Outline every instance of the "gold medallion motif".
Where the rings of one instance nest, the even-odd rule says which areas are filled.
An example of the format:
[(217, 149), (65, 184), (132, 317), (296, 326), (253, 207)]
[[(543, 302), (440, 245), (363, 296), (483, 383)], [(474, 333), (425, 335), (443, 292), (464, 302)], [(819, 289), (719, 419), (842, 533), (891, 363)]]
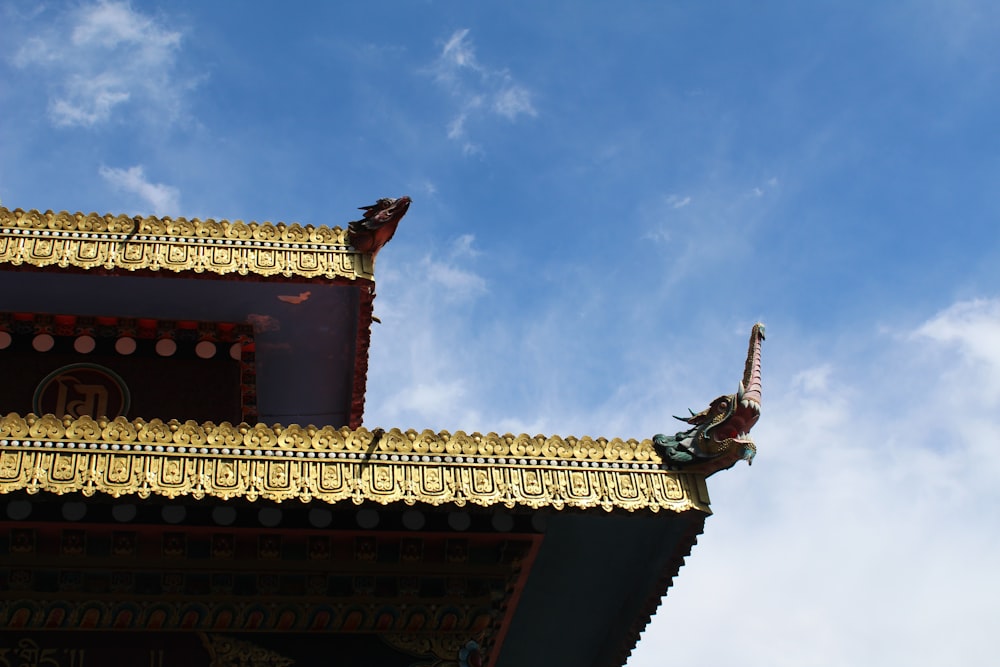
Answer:
[(115, 372), (101, 365), (90, 363), (69, 364), (56, 370), (43, 379), (36, 388), (33, 400), (34, 410), (40, 414), (66, 415), (76, 418), (87, 416), (93, 418), (104, 417), (113, 418), (127, 414), (130, 402), (129, 390), (123, 379)]

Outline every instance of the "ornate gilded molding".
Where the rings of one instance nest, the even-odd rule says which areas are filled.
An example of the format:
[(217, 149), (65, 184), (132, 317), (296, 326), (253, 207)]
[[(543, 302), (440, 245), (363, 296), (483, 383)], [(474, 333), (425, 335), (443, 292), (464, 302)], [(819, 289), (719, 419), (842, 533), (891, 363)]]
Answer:
[(318, 278), (373, 279), (373, 261), (371, 257), (350, 248), (343, 228), (279, 223), (251, 223), (178, 218), (134, 217), (46, 211), (45, 213), (0, 207), (0, 262), (16, 266), (75, 268), (136, 271), (141, 270), (227, 274)]
[[(275, 604), (265, 600), (230, 602), (194, 601), (169, 595), (157, 600), (120, 599), (112, 600), (95, 599), (95, 594), (71, 597), (32, 591), (25, 594), (12, 587), (11, 599), (0, 605), (0, 630), (31, 629), (111, 629), (133, 631), (156, 629), (243, 632), (374, 633), (438, 633), (442, 625), (479, 632), (491, 623), (496, 614), (490, 609), (477, 604), (461, 609), (454, 605), (430, 604), (403, 598), (368, 604), (330, 604), (323, 602), (283, 599)], [(23, 570), (17, 570), (13, 576), (18, 577)]]
[(385, 634), (380, 637), (383, 642), (397, 650), (430, 661), (414, 663), (423, 667), (469, 667), (469, 655), (474, 652), (479, 653), (479, 665), (483, 664), (480, 645), (466, 634), (458, 633), (427, 635), (408, 633), (406, 634)]
[(275, 652), (258, 646), (250, 642), (221, 635), (200, 633), (203, 645), (211, 660), (210, 667), (291, 667), (295, 661)]
[(542, 508), (602, 508), (607, 511), (709, 511), (701, 475), (668, 471), (648, 440), (633, 440), (443, 432), (389, 431), (291, 425), (240, 425), (117, 418), (113, 420), (10, 414), (0, 418), (0, 494), (14, 491), (124, 495), (179, 497), (177, 496), (287, 500), (389, 504), (393, 502)]

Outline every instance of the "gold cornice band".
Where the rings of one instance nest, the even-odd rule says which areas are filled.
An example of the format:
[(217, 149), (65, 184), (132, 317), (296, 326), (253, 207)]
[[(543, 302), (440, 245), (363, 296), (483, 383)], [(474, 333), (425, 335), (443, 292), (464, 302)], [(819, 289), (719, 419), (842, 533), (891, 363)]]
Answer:
[(84, 269), (189, 271), (228, 274), (320, 278), (373, 279), (373, 258), (351, 249), (342, 228), (293, 224), (252, 223), (176, 218), (136, 217), (13, 210), (0, 207), (0, 264), (69, 267)]
[(481, 434), (354, 430), (297, 426), (239, 425), (170, 421), (67, 419), (11, 413), (0, 419), (0, 494), (14, 491), (124, 495), (205, 497), (338, 502), (416, 503), (543, 508), (602, 508), (607, 511), (710, 511), (700, 476), (663, 470), (650, 442)]
[[(251, 600), (198, 600), (186, 595), (157, 595), (154, 599), (138, 600), (135, 594), (121, 593), (114, 599), (97, 599), (93, 592), (74, 595), (34, 592), (14, 598), (5, 590), (6, 598), (0, 608), (0, 642), (10, 636), (2, 633), (75, 630), (87, 628), (86, 632), (103, 630), (147, 632), (223, 631), (232, 632), (372, 633), (411, 633), (415, 636), (442, 636), (441, 626), (447, 624), (450, 633), (462, 633), (466, 638), (479, 634), (492, 620), (494, 613), (490, 607), (478, 604), (443, 605), (423, 602), (412, 597), (390, 600), (388, 604), (368, 603), (345, 603), (341, 600), (312, 597), (307, 601), (284, 598), (277, 601), (268, 596)], [(29, 662), (4, 662), (4, 645), (0, 643), (0, 665), (14, 664), (28, 666)], [(72, 665), (42, 659), (36, 665)], [(391, 609), (398, 610), (398, 615), (391, 614)]]

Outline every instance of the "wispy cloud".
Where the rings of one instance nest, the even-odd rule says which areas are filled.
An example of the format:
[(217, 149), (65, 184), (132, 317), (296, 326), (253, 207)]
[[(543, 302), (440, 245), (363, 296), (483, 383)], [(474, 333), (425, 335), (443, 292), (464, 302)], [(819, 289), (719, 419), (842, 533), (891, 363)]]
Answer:
[(475, 119), (502, 118), (513, 122), (524, 116), (532, 117), (537, 115), (530, 90), (515, 80), (508, 70), (485, 65), (478, 60), (467, 29), (461, 29), (454, 32), (445, 43), (431, 71), (438, 84), (447, 91), (456, 102), (457, 108), (447, 126), (447, 138), (461, 143), (466, 154), (481, 152), (481, 148), (469, 138), (468, 124)]
[(466, 233), (460, 236), (452, 242), (450, 255), (454, 258), (474, 258), (482, 254), (475, 246), (475, 235)]
[(804, 370), (792, 377), (792, 386), (798, 389), (804, 393), (811, 393), (824, 392), (829, 389), (829, 380), (832, 373), (832, 369), (831, 365), (827, 363), (812, 367)]
[(966, 359), (972, 364), (983, 363), (994, 368), (1000, 377), (1000, 300), (977, 299), (957, 303), (935, 316), (920, 327), (914, 334), (918, 337), (953, 345), (958, 348)]
[(531, 102), (531, 96), (527, 89), (515, 85), (500, 90), (495, 96), (493, 104), (493, 110), (500, 115), (511, 120), (522, 114), (533, 116), (537, 114)]
[(441, 296), (448, 301), (465, 301), (479, 296), (487, 292), (487, 281), (473, 269), (466, 266), (481, 253), (474, 248), (475, 238), (473, 234), (465, 234), (454, 240), (448, 252), (444, 257), (432, 259), (429, 255), (421, 262), (425, 280), (442, 289)]
[(180, 210), (180, 194), (177, 188), (161, 183), (153, 183), (146, 179), (142, 165), (138, 165), (125, 169), (101, 166), (99, 172), (102, 178), (117, 190), (136, 195), (158, 215), (177, 215)]
[[(469, 368), (475, 364), (476, 345), (468, 328), (468, 313), (488, 292), (488, 282), (479, 271), (480, 251), (476, 249), (474, 235), (467, 234), (454, 239), (448, 246), (430, 253), (418, 252), (407, 257), (396, 255), (391, 266), (380, 267), (380, 292), (375, 309), (383, 324), (373, 330), (372, 359), (369, 374), (370, 387), (384, 387), (370, 391), (371, 403), (368, 408), (368, 417), (373, 423), (398, 424), (422, 428), (472, 429), (482, 426), (478, 397), (482, 391), (481, 382), (469, 382)], [(403, 253), (414, 251), (404, 246), (399, 246)]]
[(415, 184), (415, 188), (426, 195), (431, 197), (437, 194), (437, 186), (432, 180), (424, 179), (419, 181)]
[(763, 185), (759, 185), (752, 188), (751, 191), (752, 196), (757, 197), (761, 197), (776, 189), (779, 185), (779, 180), (775, 177), (770, 177)]
[(682, 197), (676, 194), (672, 194), (667, 197), (667, 204), (674, 209), (679, 209), (689, 205), (693, 199), (689, 196)]
[(428, 261), (425, 263), (426, 279), (432, 283), (443, 288), (450, 299), (461, 300), (483, 293), (486, 288), (485, 279), (471, 271), (461, 269), (445, 263)]
[(757, 182), (739, 178), (728, 179), (718, 178), (708, 182), (687, 185), (684, 190), (660, 193), (641, 203), (635, 213), (635, 219), (641, 223), (641, 237), (670, 248), (670, 259), (658, 276), (667, 291), (675, 289), (679, 283), (703, 275), (705, 268), (721, 256), (726, 256), (735, 262), (752, 250), (756, 242), (754, 235), (761, 222), (780, 203), (778, 180), (772, 177)]
[(47, 26), (21, 44), (13, 57), (16, 66), (37, 72), (48, 79), (50, 89), (48, 116), (55, 125), (65, 127), (89, 127), (107, 123), (119, 110), (129, 107), (159, 121), (171, 121), (178, 115), (184, 95), (195, 84), (176, 75), (174, 71), (183, 36), (181, 31), (165, 26), (161, 20), (134, 10), (128, 2), (103, 1), (79, 6), (54, 16), (44, 13), (34, 20), (38, 23), (47, 20)]
[(469, 29), (460, 29), (455, 31), (444, 45), (440, 55), (440, 61), (451, 66), (442, 68), (439, 76), (442, 78), (454, 75), (455, 69), (466, 67), (474, 69), (478, 69), (472, 45), (466, 39)]
[(979, 55), (996, 53), (996, 27), (1000, 18), (1000, 10), (995, 3), (988, 0), (951, 0), (947, 2), (933, 2), (919, 5), (920, 11), (913, 11), (909, 7), (892, 5), (886, 22), (902, 34), (894, 36), (917, 56), (934, 60), (937, 67), (942, 60), (950, 63), (966, 63), (965, 58), (974, 53)]

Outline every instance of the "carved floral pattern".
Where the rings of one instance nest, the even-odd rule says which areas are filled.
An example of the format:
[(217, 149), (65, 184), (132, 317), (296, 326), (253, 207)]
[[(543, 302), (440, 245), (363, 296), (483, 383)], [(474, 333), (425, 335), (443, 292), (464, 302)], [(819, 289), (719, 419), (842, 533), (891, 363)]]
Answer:
[(708, 510), (698, 474), (667, 471), (649, 441), (480, 433), (356, 429), (292, 425), (238, 424), (186, 421), (68, 418), (10, 413), (0, 418), (0, 491), (108, 493), (116, 497), (127, 494), (232, 498), (342, 502), (464, 504), (565, 508), (601, 507), (606, 510), (684, 511), (689, 509)]
[[(413, 636), (435, 636), (445, 626), (470, 633), (476, 628), (490, 627), (495, 630), (496, 612), (487, 606), (475, 604), (460, 608), (453, 605), (432, 605), (416, 602), (401, 609), (373, 603), (343, 604), (289, 599), (278, 605), (255, 601), (229, 601), (209, 602), (187, 599), (183, 596), (152, 600), (89, 599), (82, 603), (36, 596), (19, 596), (0, 607), (0, 628), (7, 630), (23, 629), (78, 630), (82, 627), (122, 630), (179, 629), (202, 631), (255, 632), (278, 630), (288, 632), (312, 632), (409, 633)], [(235, 646), (217, 646), (216, 658), (236, 657)], [(131, 597), (126, 594), (111, 597)]]
[(343, 229), (335, 227), (277, 223), (251, 223), (178, 218), (134, 217), (61, 212), (10, 210), (0, 206), (0, 263), (41, 267), (54, 265), (62, 268), (191, 271), (199, 273), (274, 275), (372, 280), (373, 263), (371, 257), (357, 252), (349, 246)]
[(205, 648), (209, 654), (211, 667), (290, 667), (294, 664), (294, 660), (287, 658), (267, 649), (262, 648), (247, 641), (214, 634), (202, 634), (201, 638)]

